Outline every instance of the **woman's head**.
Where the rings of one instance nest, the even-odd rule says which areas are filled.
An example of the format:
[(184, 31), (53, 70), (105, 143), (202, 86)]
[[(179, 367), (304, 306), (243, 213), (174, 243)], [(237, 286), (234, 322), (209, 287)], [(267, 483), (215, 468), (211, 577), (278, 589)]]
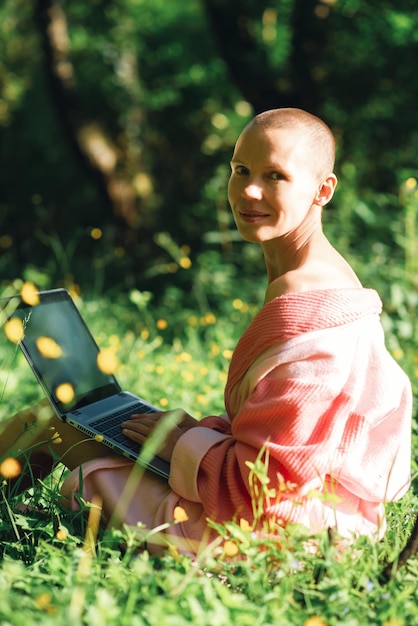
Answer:
[(333, 172), (335, 161), (335, 139), (329, 127), (319, 118), (301, 109), (295, 108), (279, 108), (265, 111), (256, 116), (249, 124), (246, 128), (253, 127), (258, 127), (267, 131), (280, 128), (289, 130), (300, 136), (304, 143), (308, 159), (310, 162), (319, 179), (324, 177)]
[(231, 175), (228, 187), (228, 196), (236, 224), (244, 239), (261, 242), (281, 237), (299, 228), (312, 213), (319, 215), (322, 207), (331, 199), (337, 181), (332, 171), (334, 163), (335, 145), (331, 130), (318, 118), (298, 109), (277, 109), (257, 115), (245, 128), (238, 139), (231, 162)]

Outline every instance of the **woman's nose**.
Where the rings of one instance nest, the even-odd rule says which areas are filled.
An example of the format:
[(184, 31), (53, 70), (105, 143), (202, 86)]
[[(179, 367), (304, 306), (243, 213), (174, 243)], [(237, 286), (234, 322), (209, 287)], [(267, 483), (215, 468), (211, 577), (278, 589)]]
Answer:
[(247, 198), (255, 200), (261, 200), (262, 198), (262, 190), (260, 186), (256, 184), (252, 183), (253, 184), (249, 184), (244, 188), (243, 193)]

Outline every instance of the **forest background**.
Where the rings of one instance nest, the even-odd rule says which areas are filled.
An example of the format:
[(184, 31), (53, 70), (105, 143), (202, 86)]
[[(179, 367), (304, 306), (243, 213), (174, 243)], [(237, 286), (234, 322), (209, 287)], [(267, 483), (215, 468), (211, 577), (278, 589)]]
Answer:
[(242, 0), (187, 0), (178, 3), (161, 0), (63, 0), (5, 0), (0, 6), (0, 209), (1, 213), (0, 272), (1, 279), (26, 278), (43, 287), (77, 284), (83, 289), (123, 291), (132, 287), (162, 291), (172, 284), (187, 293), (199, 289), (222, 296), (222, 285), (213, 280), (212, 268), (224, 267), (226, 274), (253, 279), (264, 269), (258, 251), (238, 241), (226, 201), (229, 160), (237, 135), (253, 114), (272, 107), (291, 106), (305, 108), (327, 120), (338, 141), (337, 173), (341, 181), (333, 205), (327, 212), (328, 232), (343, 253), (356, 258), (366, 274), (368, 265), (388, 279), (400, 259), (407, 279), (416, 285), (417, 263), (413, 237), (418, 168), (416, 108), (418, 89), (414, 59), (418, 58), (418, 8), (413, 0)]
[(163, 0), (70, 0), (5, 0), (0, 7), (0, 216), (0, 278), (3, 284), (19, 279), (33, 282), (39, 289), (63, 286), (85, 295), (102, 294), (115, 298), (127, 293), (137, 306), (164, 306), (167, 318), (182, 308), (223, 314), (234, 297), (260, 304), (264, 281), (263, 261), (258, 247), (239, 241), (225, 197), (230, 158), (237, 135), (254, 113), (274, 107), (293, 106), (307, 109), (325, 119), (337, 138), (337, 193), (325, 216), (327, 234), (354, 266), (366, 286), (376, 287), (383, 298), (389, 345), (416, 382), (416, 356), (418, 280), (417, 229), (418, 199), (418, 167), (416, 109), (418, 89), (414, 59), (418, 59), (418, 8), (413, 0), (242, 0), (192, 0), (168, 3)]
[(224, 311), (234, 297), (259, 304), (264, 286), (264, 268), (259, 248), (239, 240), (227, 203), (226, 194), (230, 158), (237, 135), (255, 112), (274, 107), (293, 106), (307, 109), (325, 119), (334, 132), (338, 143), (337, 170), (341, 185), (325, 215), (327, 234), (354, 266), (366, 286), (375, 287), (383, 297), (389, 346), (401, 357), (408, 350), (407, 370), (416, 379), (418, 260), (417, 248), (418, 166), (416, 108), (418, 89), (414, 59), (418, 59), (418, 8), (413, 0), (187, 0), (178, 3), (161, 0), (63, 0), (5, 0), (0, 7), (0, 278), (3, 283), (17, 278), (34, 282), (40, 289), (62, 286), (87, 294), (106, 294), (113, 298), (136, 291), (137, 302), (152, 292), (154, 306), (194, 309), (201, 314)]

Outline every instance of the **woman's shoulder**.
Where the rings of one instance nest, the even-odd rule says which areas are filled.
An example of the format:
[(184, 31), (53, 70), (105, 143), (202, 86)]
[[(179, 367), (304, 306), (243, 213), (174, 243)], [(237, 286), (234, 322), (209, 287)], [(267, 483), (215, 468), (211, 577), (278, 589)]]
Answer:
[(326, 273), (320, 263), (318, 266), (310, 265), (309, 268), (299, 268), (295, 270), (289, 271), (271, 281), (268, 286), (266, 292), (265, 303), (286, 294), (319, 291), (325, 291), (347, 289), (361, 289), (362, 285), (358, 277), (348, 264), (333, 268), (326, 267)]

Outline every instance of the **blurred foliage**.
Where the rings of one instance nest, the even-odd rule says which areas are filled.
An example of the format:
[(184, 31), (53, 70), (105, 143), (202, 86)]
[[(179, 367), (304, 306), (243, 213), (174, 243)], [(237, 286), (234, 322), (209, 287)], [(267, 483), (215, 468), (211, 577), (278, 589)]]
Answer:
[[(212, 291), (223, 297), (242, 274), (257, 282), (263, 268), (257, 250), (239, 241), (227, 207), (226, 192), (229, 159), (237, 135), (255, 111), (274, 106), (302, 106), (326, 119), (338, 139), (338, 175), (342, 182), (326, 218), (330, 235), (344, 255), (348, 255), (369, 283), (401, 278), (416, 293), (416, 267), (411, 266), (411, 249), (415, 246), (411, 198), (416, 197), (416, 186), (404, 194), (406, 181), (417, 178), (415, 105), (418, 88), (412, 59), (416, 57), (418, 8), (412, 0), (386, 0), (363, 3), (358, 0), (245, 0), (237, 5), (226, 0), (191, 0), (167, 3), (163, 0), (60, 0), (4, 0), (0, 7), (0, 220), (0, 277), (4, 280), (22, 276), (43, 287), (78, 284), (91, 291), (151, 288), (157, 295), (173, 288), (185, 293), (192, 292), (202, 308)], [(225, 265), (226, 274), (214, 269)]]

